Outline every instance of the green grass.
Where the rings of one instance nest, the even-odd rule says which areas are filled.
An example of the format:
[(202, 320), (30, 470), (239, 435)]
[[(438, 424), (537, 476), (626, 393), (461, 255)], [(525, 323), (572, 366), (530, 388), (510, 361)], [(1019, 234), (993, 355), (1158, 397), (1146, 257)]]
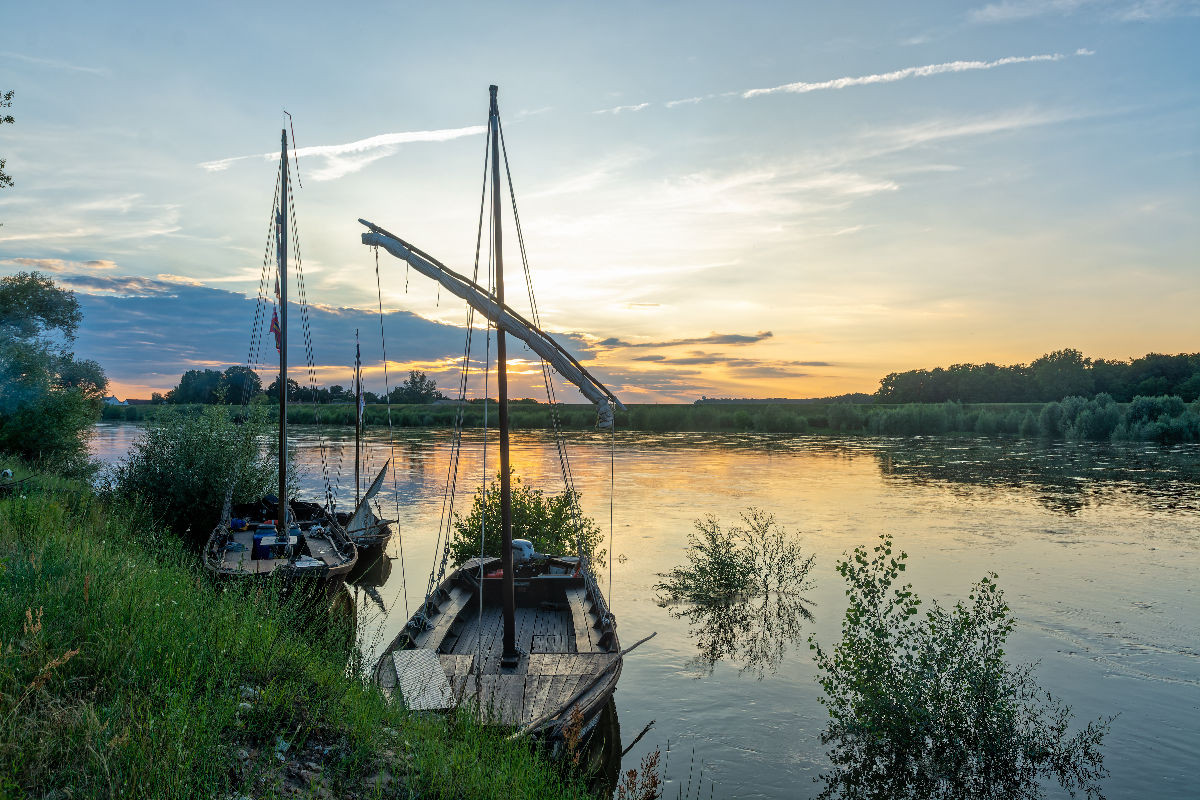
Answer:
[[(196, 557), (173, 538), (159, 535), (136, 508), (112, 506), (84, 485), (44, 478), (22, 496), (0, 499), (0, 798), (281, 797), (289, 774), (274, 752), (280, 740), (303, 760), (316, 760), (321, 783), (337, 797), (584, 797), (583, 789), (524, 743), (509, 741), (466, 718), (410, 715), (346, 669), (354, 645), (349, 620), (330, 616), (326, 608), (239, 584), (216, 585), (198, 569)], [(379, 775), (397, 776), (389, 788), (380, 791)], [(323, 796), (306, 783), (309, 795)]]

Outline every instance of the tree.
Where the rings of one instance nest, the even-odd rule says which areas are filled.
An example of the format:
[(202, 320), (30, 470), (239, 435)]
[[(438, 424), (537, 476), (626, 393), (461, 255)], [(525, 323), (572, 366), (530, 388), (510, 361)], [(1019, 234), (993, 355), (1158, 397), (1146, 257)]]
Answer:
[(86, 473), (91, 469), (86, 446), (86, 432), (99, 417), (108, 380), (100, 366), (93, 361), (76, 361), (71, 350), (82, 314), (73, 292), (57, 287), (51, 279), (37, 272), (24, 272), (0, 279), (0, 449), (68, 473)]
[[(287, 383), (287, 400), (299, 402), (302, 398), (304, 391), (294, 379), (288, 378)], [(279, 391), (278, 377), (267, 388), (265, 392), (266, 397), (273, 403), (278, 401)]]
[[(4, 170), (6, 160), (0, 157), (0, 187), (11, 187), (13, 184), (13, 180)], [(14, 94), (13, 90), (8, 91), (0, 94), (0, 109), (11, 107)], [(16, 121), (13, 116), (6, 114), (0, 114), (0, 125), (5, 124), (12, 124)]]
[(437, 390), (436, 383), (423, 372), (412, 369), (408, 378), (390, 393), (391, 402), (405, 404), (428, 404), (444, 398), (443, 394)]
[(935, 602), (924, 607), (909, 584), (895, 586), (908, 558), (904, 552), (894, 556), (891, 536), (884, 534), (872, 553), (862, 546), (837, 566), (848, 585), (849, 605), (842, 623), (842, 639), (830, 650), (810, 638), (830, 720), (821, 738), (830, 748), (831, 771), (820, 775), (825, 785), (821, 798), (1041, 798), (1045, 779), (1056, 779), (1072, 796), (1079, 790), (1089, 798), (1102, 797), (1100, 781), (1106, 774), (1100, 745), (1111, 721), (1100, 719), (1070, 736), (1071, 711), (1035, 683), (1032, 665), (1009, 665), (1003, 647), (1015, 623), (993, 573), (975, 584), (968, 599), (947, 610)]
[[(606, 551), (598, 548), (602, 541), (601, 533), (594, 520), (583, 515), (578, 506), (579, 496), (574, 490), (548, 497), (540, 490), (530, 487), (514, 476), (512, 483), (512, 535), (514, 539), (526, 539), (531, 541), (536, 552), (560, 556), (576, 556), (581, 545), (594, 566), (604, 566)], [(501, 533), (501, 488), (499, 476), (485, 489), (481, 486), (476, 493), (470, 512), (465, 518), (458, 514), (454, 515), (454, 530), (450, 545), (451, 556), (456, 564), (479, 555), (481, 528), (485, 534), (484, 555), (499, 557)]]

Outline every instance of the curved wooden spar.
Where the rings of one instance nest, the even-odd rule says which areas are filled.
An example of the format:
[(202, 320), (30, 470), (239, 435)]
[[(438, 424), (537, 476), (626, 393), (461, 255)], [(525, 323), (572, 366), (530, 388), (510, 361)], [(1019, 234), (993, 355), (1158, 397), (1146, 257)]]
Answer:
[(465, 277), (437, 262), (408, 243), (370, 222), (359, 219), (370, 231), (362, 234), (363, 245), (382, 247), (394, 256), (405, 261), (415, 270), (438, 282), (477, 310), (502, 330), (520, 339), (564, 377), (577, 387), (585, 397), (596, 405), (598, 417), (597, 428), (610, 428), (613, 424), (613, 406), (621, 410), (626, 410), (618, 398), (585, 369), (576, 359), (549, 336), (510, 308), (500, 303), (487, 290)]

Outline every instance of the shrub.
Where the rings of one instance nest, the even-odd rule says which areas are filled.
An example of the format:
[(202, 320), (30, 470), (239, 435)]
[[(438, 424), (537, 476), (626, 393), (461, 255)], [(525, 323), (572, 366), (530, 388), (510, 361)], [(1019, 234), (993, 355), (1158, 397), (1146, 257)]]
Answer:
[(249, 406), (244, 419), (233, 421), (223, 406), (204, 406), (194, 416), (164, 405), (148, 422), (147, 427), (131, 448), (128, 456), (111, 470), (107, 480), (111, 494), (129, 500), (140, 499), (156, 518), (180, 534), (191, 528), (195, 536), (204, 536), (217, 523), (227, 492), (232, 491), (233, 503), (249, 502), (278, 491), (278, 446), (266, 406)]
[(954, 798), (1041, 798), (1043, 779), (1053, 778), (1072, 794), (1082, 790), (1088, 798), (1101, 797), (1100, 780), (1106, 775), (1099, 746), (1112, 720), (1093, 721), (1073, 736), (1069, 735), (1070, 710), (1035, 683), (1032, 665), (1008, 665), (1002, 647), (1015, 624), (993, 573), (976, 583), (967, 601), (948, 610), (933, 602), (925, 610), (909, 584), (894, 586), (905, 566), (906, 553), (894, 556), (891, 536), (884, 534), (872, 554), (861, 546), (837, 568), (848, 584), (849, 606), (842, 624), (842, 640), (829, 651), (810, 638), (830, 719), (821, 741), (830, 746), (832, 770), (820, 776), (825, 785), (821, 797)]
[(778, 525), (773, 515), (752, 507), (741, 515), (744, 525), (723, 529), (715, 516), (710, 515), (694, 522), (695, 532), (689, 534), (686, 556), (688, 564), (658, 575), (665, 580), (654, 586), (665, 599), (698, 602), (717, 602), (761, 593), (795, 591), (805, 588), (807, 576), (815, 556), (804, 557), (799, 542)]
[[(512, 535), (514, 539), (528, 539), (538, 553), (573, 556), (583, 549), (593, 566), (604, 566), (606, 551), (599, 549), (602, 534), (593, 519), (584, 516), (578, 506), (579, 494), (573, 490), (550, 496), (525, 484), (515, 474), (512, 479)], [(501, 489), (499, 475), (486, 489), (482, 487), (476, 492), (471, 509), (466, 517), (455, 514), (450, 546), (451, 559), (456, 565), (479, 555), (481, 524), (486, 534), (483, 551), (485, 556), (501, 557)]]

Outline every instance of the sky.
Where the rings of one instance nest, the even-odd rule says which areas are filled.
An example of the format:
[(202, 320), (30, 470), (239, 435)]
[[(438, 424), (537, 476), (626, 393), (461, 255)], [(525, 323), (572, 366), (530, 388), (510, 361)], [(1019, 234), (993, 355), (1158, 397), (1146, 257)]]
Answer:
[[(293, 120), (299, 179), (294, 192), (317, 383), (348, 383), (357, 328), (372, 386), (393, 385), (411, 369), (427, 371), (446, 390), (457, 386), (467, 318), (462, 304), (385, 252), (378, 257), (360, 242), (360, 216), (393, 231), (462, 272), (473, 270), (490, 84), (497, 83), (506, 144), (542, 324), (626, 402), (689, 402), (699, 397), (815, 397), (875, 389), (888, 372), (966, 362), (1024, 363), (1064, 346), (1104, 359), (1198, 350), (1200, 295), (1200, 2), (1193, 0), (1002, 0), (990, 3), (359, 3), (349, 13), (323, 3), (25, 3), (6, 11), (0, 50), (0, 91), (12, 89), (15, 124), (0, 126), (0, 155), (16, 185), (0, 190), (0, 275), (39, 269), (77, 292), (85, 313), (76, 353), (102, 363), (119, 398), (172, 388), (184, 370), (247, 363), (283, 127)], [(506, 209), (505, 256), (511, 305), (527, 310), (515, 235)], [(514, 348), (515, 395), (542, 396), (540, 371)], [(291, 362), (305, 364), (302, 337), (292, 333)], [(482, 364), (488, 339), (480, 331), (471, 352)]]

